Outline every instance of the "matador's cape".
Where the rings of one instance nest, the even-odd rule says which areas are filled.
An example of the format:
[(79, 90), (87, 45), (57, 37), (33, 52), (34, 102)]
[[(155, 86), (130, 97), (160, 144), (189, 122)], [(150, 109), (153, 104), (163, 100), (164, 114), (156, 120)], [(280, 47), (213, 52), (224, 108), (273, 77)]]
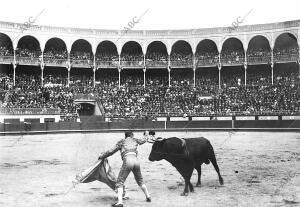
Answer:
[(94, 165), (90, 167), (78, 174), (77, 174), (74, 182), (81, 183), (88, 183), (97, 180), (101, 182), (106, 183), (111, 189), (115, 190), (116, 181), (116, 177), (112, 170), (110, 165), (109, 164), (107, 159), (102, 159), (104, 160), (98, 160)]

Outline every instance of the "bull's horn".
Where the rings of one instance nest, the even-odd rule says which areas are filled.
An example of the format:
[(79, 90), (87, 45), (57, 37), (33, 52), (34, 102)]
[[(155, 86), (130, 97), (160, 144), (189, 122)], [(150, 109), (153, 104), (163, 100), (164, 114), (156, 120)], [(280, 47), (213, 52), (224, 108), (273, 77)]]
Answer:
[(155, 141), (162, 141), (166, 139), (167, 138), (158, 137), (158, 139), (157, 137)]
[(150, 136), (149, 137), (147, 140), (149, 143), (153, 143), (157, 140), (156, 139)]

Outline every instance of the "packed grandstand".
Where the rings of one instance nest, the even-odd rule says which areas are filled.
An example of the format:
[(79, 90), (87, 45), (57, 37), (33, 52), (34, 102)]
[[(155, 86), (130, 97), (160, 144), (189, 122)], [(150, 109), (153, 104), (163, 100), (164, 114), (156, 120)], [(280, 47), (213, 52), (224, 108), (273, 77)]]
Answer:
[(183, 40), (178, 40), (173, 45), (169, 55), (163, 42), (155, 41), (148, 45), (146, 55), (143, 54), (141, 46), (136, 41), (129, 41), (124, 45), (119, 55), (114, 42), (104, 41), (99, 44), (95, 56), (87, 40), (80, 39), (74, 42), (69, 54), (64, 42), (58, 38), (48, 39), (43, 52), (35, 36), (25, 35), (19, 40), (14, 51), (12, 41), (6, 33), (0, 33), (0, 59), (1, 65), (0, 84), (0, 107), (2, 113), (33, 113), (40, 111), (47, 113), (59, 113), (64, 121), (76, 121), (83, 106), (75, 102), (77, 97), (97, 100), (102, 109), (104, 117), (140, 117), (183, 116), (240, 115), (253, 115), (257, 114), (274, 115), (290, 115), (299, 114), (300, 106), (299, 48), (296, 37), (290, 33), (283, 33), (278, 36), (272, 50), (267, 38), (262, 35), (258, 35), (252, 38), (246, 51), (238, 38), (228, 38), (223, 44), (220, 54), (216, 45), (212, 40), (204, 39), (198, 45), (194, 54), (189, 43)]

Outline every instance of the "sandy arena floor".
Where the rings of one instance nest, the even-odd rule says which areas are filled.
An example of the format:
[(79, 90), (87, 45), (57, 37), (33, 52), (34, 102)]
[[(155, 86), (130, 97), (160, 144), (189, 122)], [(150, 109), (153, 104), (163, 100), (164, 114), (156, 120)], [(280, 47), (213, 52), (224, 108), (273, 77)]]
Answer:
[[(188, 137), (204, 136), (208, 138), (214, 147), (221, 173), (224, 179), (225, 185), (221, 187), (218, 182), (217, 175), (212, 165), (202, 165), (202, 186), (186, 197), (179, 196), (184, 187), (184, 182), (177, 171), (167, 161), (153, 162), (147, 161), (151, 148), (151, 144), (145, 144), (139, 148), (139, 157), (141, 161), (143, 175), (152, 197), (152, 203), (146, 203), (143, 194), (135, 182), (132, 173), (126, 183), (130, 199), (123, 202), (127, 206), (248, 206), (300, 206), (300, 133), (240, 132), (231, 134), (226, 132), (157, 132), (158, 136), (167, 137), (171, 136)], [(96, 181), (91, 183), (78, 185), (67, 194), (64, 194), (71, 185), (72, 180), (77, 173), (93, 164), (97, 159), (99, 153), (113, 145), (116, 141), (122, 137), (124, 133), (108, 133), (98, 134), (89, 134), (34, 135), (20, 136), (0, 136), (0, 206), (56, 207), (88, 207), (109, 206), (116, 201), (115, 193), (104, 184)], [(109, 158), (110, 164), (117, 175), (121, 165), (121, 161), (119, 152)], [(197, 178), (195, 170), (191, 181), (194, 186)]]

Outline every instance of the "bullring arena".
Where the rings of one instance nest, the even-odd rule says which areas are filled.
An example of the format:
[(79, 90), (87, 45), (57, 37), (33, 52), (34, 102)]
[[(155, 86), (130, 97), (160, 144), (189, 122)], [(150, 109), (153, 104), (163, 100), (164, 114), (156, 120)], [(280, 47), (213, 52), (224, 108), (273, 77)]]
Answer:
[[(286, 133), (260, 132), (239, 132), (231, 135), (226, 132), (158, 132), (159, 135), (166, 137), (172, 136), (187, 137), (205, 136), (209, 139), (214, 147), (217, 159), (225, 183), (222, 187), (218, 182), (217, 175), (211, 164), (202, 166), (202, 186), (195, 188), (195, 192), (186, 197), (180, 195), (184, 187), (184, 182), (180, 175), (172, 165), (166, 161), (154, 162), (147, 161), (151, 148), (151, 144), (145, 144), (139, 148), (139, 158), (142, 164), (142, 172), (152, 198), (152, 203), (146, 203), (141, 191), (135, 182), (132, 173), (128, 178), (126, 183), (129, 199), (123, 202), (128, 206), (254, 206), (295, 206), (299, 205), (300, 186), (299, 133), (291, 132)], [(106, 184), (95, 181), (91, 183), (79, 184), (67, 194), (64, 193), (69, 189), (76, 174), (89, 166), (97, 160), (99, 152), (111, 147), (124, 133), (92, 133), (90, 134), (70, 134), (40, 135), (24, 136), (16, 143), (17, 136), (8, 136), (2, 137), (1, 146), (1, 185), (0, 198), (1, 206), (92, 206), (107, 206), (116, 201), (116, 195)], [(108, 159), (114, 172), (118, 173), (121, 163), (120, 155), (117, 153)], [(195, 187), (196, 182), (196, 171), (194, 171), (191, 181)]]
[[(86, 29), (24, 24), (9, 22), (0, 22), (0, 131), (1, 135), (0, 148), (0, 206), (109, 206), (116, 201), (116, 194), (102, 182), (80, 184), (70, 190), (75, 175), (95, 162), (100, 152), (108, 149), (124, 136), (124, 130), (132, 130), (138, 138), (142, 135), (142, 131), (151, 129), (156, 130), (157, 135), (165, 138), (175, 136), (183, 138), (206, 137), (212, 142), (225, 185), (220, 186), (216, 173), (211, 164), (202, 166), (202, 185), (186, 197), (180, 196), (185, 182), (173, 166), (166, 161), (152, 162), (148, 160), (151, 144), (144, 144), (139, 149), (139, 156), (145, 181), (152, 197), (152, 203), (146, 203), (131, 174), (125, 183), (130, 198), (123, 203), (127, 206), (300, 206), (300, 200), (300, 137), (299, 133), (300, 127), (300, 20), (285, 22), (229, 27), (183, 30), (114, 30)], [(119, 153), (108, 158), (113, 171), (117, 174), (121, 165)], [(195, 186), (197, 176), (194, 171), (191, 181)]]

